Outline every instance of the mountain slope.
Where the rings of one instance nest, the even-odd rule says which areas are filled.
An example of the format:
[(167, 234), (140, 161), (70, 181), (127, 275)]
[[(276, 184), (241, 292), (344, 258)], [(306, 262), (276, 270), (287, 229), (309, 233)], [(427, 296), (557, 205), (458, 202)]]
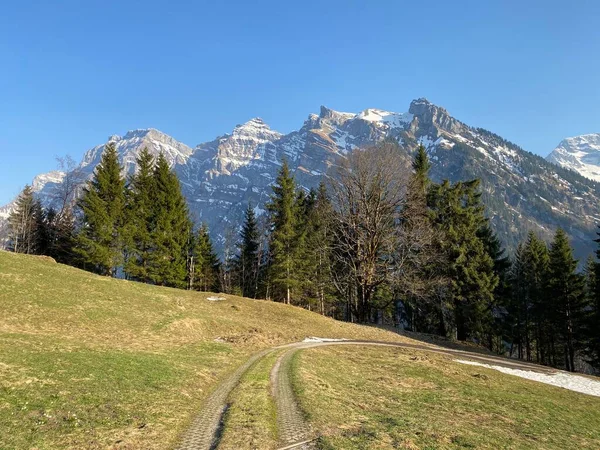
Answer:
[[(340, 112), (322, 106), (318, 114), (311, 114), (298, 130), (283, 134), (273, 130), (258, 117), (235, 127), (232, 132), (191, 148), (156, 130), (135, 130), (122, 137), (112, 137), (127, 172), (135, 170), (135, 158), (145, 145), (154, 153), (165, 152), (180, 179), (194, 219), (208, 224), (220, 249), (234, 235), (241, 221), (244, 210), (249, 202), (260, 215), (271, 192), (270, 188), (284, 159), (288, 161), (298, 183), (306, 189), (316, 186), (338, 162), (354, 149), (371, 145), (387, 138), (397, 139), (403, 149), (402, 157), (408, 164), (419, 143), (425, 145), (433, 162), (432, 176), (436, 181), (481, 178), (483, 194), (492, 223), (502, 239), (511, 249), (532, 229), (548, 239), (559, 225), (569, 233), (580, 257), (587, 256), (593, 247), (595, 224), (600, 221), (600, 185), (528, 152), (488, 131), (468, 126), (451, 116), (446, 110), (423, 99), (413, 100), (405, 114), (369, 108), (357, 114)], [(81, 164), (81, 170), (89, 177), (98, 161), (104, 145), (88, 150)], [(40, 190), (40, 195), (48, 197), (52, 187), (51, 182)]]
[(574, 171), (588, 178), (596, 181), (600, 181), (600, 133), (582, 135), (565, 139), (548, 155), (547, 160), (551, 162)]

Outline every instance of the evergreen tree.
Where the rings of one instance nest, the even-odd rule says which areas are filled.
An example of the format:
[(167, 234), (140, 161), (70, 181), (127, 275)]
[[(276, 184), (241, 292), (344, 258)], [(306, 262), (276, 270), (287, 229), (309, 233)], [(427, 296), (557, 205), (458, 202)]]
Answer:
[(582, 341), (583, 353), (585, 360), (593, 366), (596, 365), (594, 360), (595, 353), (593, 350), (594, 336), (596, 332), (595, 328), (600, 322), (595, 323), (596, 307), (597, 266), (597, 262), (594, 255), (589, 255), (583, 271), (584, 281), (584, 305), (583, 310), (584, 314), (582, 328), (580, 331), (582, 336)]
[(331, 311), (333, 297), (331, 273), (332, 262), (331, 258), (332, 220), (332, 206), (327, 194), (325, 184), (321, 182), (316, 193), (311, 193), (312, 200), (306, 227), (305, 252), (305, 278), (309, 283), (309, 298), (314, 298), (319, 312), (323, 315)]
[(240, 241), (238, 245), (239, 251), (235, 263), (235, 269), (239, 286), (243, 297), (256, 298), (258, 286), (258, 277), (260, 268), (260, 264), (258, 252), (259, 248), (259, 233), (258, 226), (253, 208), (249, 203), (245, 213), (245, 219), (240, 234)]
[(308, 247), (308, 242), (312, 233), (310, 219), (316, 198), (316, 192), (312, 189), (307, 195), (303, 189), (299, 189), (296, 194), (295, 213), (295, 236), (294, 263), (294, 274), (297, 281), (295, 293), (296, 304), (303, 306), (310, 310), (314, 309), (317, 300), (316, 300), (313, 283), (311, 276), (314, 262), (314, 254), (313, 249)]
[(414, 189), (423, 193), (426, 193), (431, 183), (429, 176), (429, 171), (431, 166), (425, 147), (421, 144), (418, 148), (414, 159), (412, 163), (413, 173), (413, 184), (415, 185)]
[(547, 283), (549, 259), (548, 247), (534, 232), (529, 232), (527, 239), (523, 248), (522, 260), (523, 264), (523, 286), (521, 292), (523, 296), (521, 300), (523, 322), (523, 352), (521, 357), (530, 361), (534, 359), (545, 364), (554, 358), (555, 340), (550, 315), (549, 298), (547, 294)]
[(47, 243), (46, 255), (50, 256), (59, 262), (72, 265), (75, 263), (73, 252), (76, 240), (75, 227), (75, 220), (72, 209), (68, 206), (57, 212), (52, 206), (45, 213), (45, 235)]
[(270, 246), (271, 256), (271, 264), (269, 270), (269, 274), (273, 288), (273, 297), (286, 303), (291, 304), (292, 292), (299, 284), (298, 274), (296, 270), (297, 228), (297, 218), (296, 185), (293, 177), (290, 173), (287, 161), (284, 161), (273, 188), (273, 193), (267, 207), (270, 213), (272, 230)]
[(451, 281), (450, 300), (454, 313), (457, 339), (462, 340), (469, 338), (482, 339), (491, 313), (489, 307), (493, 300), (493, 292), (498, 283), (498, 277), (494, 272), (494, 263), (478, 234), (485, 222), (484, 211), (479, 192), (479, 179), (468, 182), (460, 182), (453, 185), (446, 181), (432, 190), (430, 198), (433, 208), (435, 225), (443, 232), (439, 246), (447, 256), (448, 263), (445, 269), (447, 276)]
[(528, 306), (525, 293), (527, 287), (525, 273), (525, 251), (523, 243), (519, 243), (516, 250), (509, 275), (510, 289), (510, 295), (506, 304), (507, 314), (503, 322), (505, 332), (511, 344), (509, 355), (511, 358), (516, 350), (517, 356), (520, 360), (524, 358), (524, 347), (526, 331), (526, 317), (528, 313)]
[(153, 167), (154, 167), (154, 159), (145, 147), (140, 153), (137, 159), (137, 171), (131, 178), (128, 189), (125, 234), (125, 251), (126, 259), (124, 269), (128, 277), (132, 279), (146, 282), (150, 280), (149, 266), (152, 252), (154, 248), (153, 238), (153, 228), (155, 224), (154, 216), (155, 210), (153, 206), (155, 190)]
[(155, 284), (174, 287), (185, 288), (188, 274), (187, 265), (188, 260), (189, 238), (191, 227), (186, 200), (183, 196), (177, 176), (170, 169), (167, 161), (163, 154), (160, 154), (154, 167), (152, 185), (154, 190), (151, 215), (152, 219), (150, 239), (152, 243), (152, 251), (148, 253), (147, 276)]
[(32, 187), (27, 184), (17, 199), (15, 208), (9, 217), (9, 239), (10, 241), (9, 248), (18, 253), (33, 254), (37, 252), (39, 237), (39, 231), (38, 227), (40, 222), (39, 213), (39, 204), (34, 197)]
[(492, 301), (489, 305), (489, 314), (486, 315), (489, 321), (485, 333), (487, 336), (486, 343), (489, 349), (493, 351), (504, 352), (502, 341), (502, 316), (505, 312), (503, 308), (506, 304), (510, 295), (509, 273), (511, 266), (509, 257), (505, 255), (505, 251), (500, 240), (491, 227), (488, 219), (478, 232), (478, 236), (482, 240), (485, 249), (493, 262), (493, 270), (498, 279), (498, 283), (493, 293)]
[[(596, 258), (590, 257), (587, 267), (587, 315), (585, 323), (585, 354), (588, 361), (596, 370), (600, 370), (600, 265), (598, 262), (598, 256), (600, 256), (600, 249), (596, 251)], [(600, 243), (600, 239), (595, 241)]]
[(220, 264), (217, 256), (213, 249), (212, 243), (210, 239), (208, 227), (204, 224), (199, 229), (193, 242), (192, 261), (192, 267), (191, 271), (192, 277), (190, 284), (193, 289), (203, 291), (215, 291), (219, 290), (219, 274)]
[(412, 163), (413, 172), (408, 183), (399, 231), (403, 238), (404, 245), (399, 247), (399, 259), (404, 261), (402, 268), (399, 272), (402, 276), (399, 285), (395, 287), (402, 301), (396, 303), (397, 315), (407, 315), (403, 319), (408, 320), (409, 327), (414, 331), (437, 332), (442, 322), (443, 305), (439, 304), (435, 291), (441, 289), (445, 281), (441, 274), (440, 267), (444, 267), (443, 260), (443, 254), (436, 242), (437, 234), (433, 226), (432, 219), (428, 205), (428, 193), (432, 185), (429, 175), (429, 171), (431, 167), (428, 156), (424, 147), (420, 144)]
[(108, 143), (99, 164), (96, 168), (93, 179), (88, 183), (79, 202), (83, 215), (81, 231), (78, 236), (76, 251), (80, 256), (84, 266), (99, 274), (115, 276), (118, 268), (123, 262), (122, 246), (125, 200), (125, 181), (122, 175), (117, 152), (113, 143)]
[(555, 329), (561, 337), (564, 354), (565, 368), (569, 371), (575, 371), (575, 353), (581, 338), (578, 333), (582, 325), (584, 302), (584, 292), (583, 277), (577, 273), (577, 260), (573, 259), (572, 250), (565, 232), (559, 228), (556, 233), (549, 252), (548, 289), (551, 294), (552, 304), (551, 315)]

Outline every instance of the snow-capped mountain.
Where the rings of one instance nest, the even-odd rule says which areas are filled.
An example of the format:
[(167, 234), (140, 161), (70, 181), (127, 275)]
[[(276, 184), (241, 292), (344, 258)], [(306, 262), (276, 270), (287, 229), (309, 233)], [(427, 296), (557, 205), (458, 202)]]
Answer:
[[(135, 159), (144, 146), (156, 155), (162, 151), (169, 159), (180, 179), (193, 219), (207, 223), (218, 246), (236, 233), (245, 209), (249, 203), (261, 214), (283, 160), (287, 160), (299, 185), (307, 189), (318, 185), (330, 168), (356, 148), (369, 146), (386, 138), (396, 139), (404, 150), (402, 157), (408, 165), (418, 144), (425, 144), (432, 161), (432, 177), (437, 181), (448, 179), (455, 181), (476, 178), (482, 179), (482, 190), (489, 216), (497, 232), (509, 247), (514, 247), (531, 228), (548, 239), (559, 225), (570, 234), (579, 256), (587, 256), (593, 247), (595, 226), (600, 220), (600, 185), (521, 149), (515, 145), (488, 131), (471, 127), (452, 117), (446, 110), (422, 99), (412, 101), (407, 112), (398, 113), (369, 108), (359, 113), (347, 113), (321, 107), (319, 114), (310, 114), (298, 130), (285, 134), (272, 130), (263, 120), (256, 118), (234, 128), (230, 133), (191, 148), (156, 130), (135, 130), (122, 137), (111, 137), (129, 174), (135, 170)], [(105, 145), (98, 145), (85, 154), (80, 168), (89, 178), (100, 157)], [(43, 199), (47, 198), (54, 183), (48, 182), (39, 192)]]
[[(123, 136), (114, 135), (110, 136), (107, 143), (113, 143), (120, 156), (125, 172), (129, 174), (134, 172), (136, 165), (136, 159), (142, 149), (147, 148), (150, 153), (156, 156), (162, 152), (172, 166), (176, 164), (184, 164), (192, 153), (192, 149), (169, 136), (155, 129), (137, 129), (129, 132)], [(92, 173), (97, 164), (99, 163), (106, 144), (102, 144), (91, 149), (86, 152), (80, 165), (80, 169), (87, 173)]]
[(548, 155), (547, 160), (554, 163), (575, 171), (586, 177), (596, 181), (600, 181), (600, 133), (588, 134), (568, 138), (561, 141), (557, 147)]

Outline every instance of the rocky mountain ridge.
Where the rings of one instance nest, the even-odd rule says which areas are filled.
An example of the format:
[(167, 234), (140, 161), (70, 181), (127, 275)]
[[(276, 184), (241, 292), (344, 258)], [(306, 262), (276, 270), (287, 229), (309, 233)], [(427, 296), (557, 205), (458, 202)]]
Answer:
[[(357, 114), (340, 112), (322, 106), (318, 114), (310, 114), (298, 130), (285, 134), (272, 130), (263, 120), (256, 118), (235, 127), (232, 132), (192, 148), (155, 129), (129, 131), (124, 137), (113, 136), (108, 140), (114, 142), (128, 173), (135, 171), (135, 156), (146, 146), (153, 154), (164, 153), (179, 176), (194, 219), (208, 223), (218, 246), (223, 246), (229, 235), (233, 235), (241, 221), (244, 210), (249, 202), (260, 215), (271, 192), (270, 188), (284, 159), (288, 161), (299, 185), (307, 189), (317, 186), (330, 169), (354, 149), (371, 145), (387, 138), (396, 139), (403, 149), (402, 157), (408, 164), (417, 146), (422, 143), (427, 149), (432, 161), (432, 176), (436, 181), (481, 178), (483, 197), (488, 207), (488, 215), (500, 237), (511, 248), (532, 229), (548, 239), (559, 225), (569, 233), (579, 256), (586, 256), (594, 247), (595, 226), (600, 220), (600, 185), (572, 171), (556, 165), (528, 152), (488, 131), (468, 126), (450, 115), (446, 110), (423, 99), (412, 101), (406, 113), (398, 113), (376, 109), (367, 109)], [(88, 150), (79, 168), (89, 177), (99, 160), (104, 144)], [(48, 197), (54, 183), (50, 182), (38, 189), (43, 198)]]

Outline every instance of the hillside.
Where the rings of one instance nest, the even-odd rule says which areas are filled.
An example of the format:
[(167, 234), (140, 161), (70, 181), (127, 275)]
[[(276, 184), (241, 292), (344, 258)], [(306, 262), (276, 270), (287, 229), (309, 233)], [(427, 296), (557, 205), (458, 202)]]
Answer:
[[(231, 376), (242, 376), (229, 394), (220, 449), (278, 448), (280, 398), (272, 396), (274, 386), (291, 378), (302, 412), (319, 438), (313, 443), (319, 448), (371, 448), (377, 441), (380, 448), (461, 448), (466, 445), (492, 449), (508, 441), (511, 448), (532, 448), (542, 442), (545, 448), (568, 448), (571, 442), (579, 448), (596, 448), (600, 442), (600, 399), (485, 369), (459, 365), (452, 358), (491, 361), (491, 356), (430, 347), (389, 331), (335, 321), (302, 309), (265, 301), (226, 296), (215, 302), (215, 294), (181, 291), (97, 276), (54, 262), (48, 258), (0, 252), (0, 418), (0, 448), (21, 449), (163, 449), (174, 448), (193, 423), (202, 425), (207, 416), (198, 414), (211, 400), (215, 387), (225, 385)], [(355, 339), (375, 343), (351, 341), (341, 347), (311, 350), (320, 340), (275, 349), (280, 344), (302, 341), (310, 336)], [(495, 359), (502, 364), (549, 372), (536, 365)], [(405, 348), (381, 348), (381, 340)], [(262, 359), (247, 359), (261, 349), (265, 349)]]
[(216, 383), (258, 349), (301, 340), (308, 336), (346, 337), (401, 341), (406, 339), (391, 332), (335, 321), (302, 309), (275, 303), (229, 296), (223, 301), (208, 301), (209, 294), (163, 288), (97, 276), (38, 257), (0, 252), (0, 449), (49, 448), (93, 449), (106, 448), (149, 449), (170, 448), (198, 411), (203, 400)]
[[(412, 101), (407, 112), (397, 113), (370, 108), (358, 113), (343, 113), (322, 106), (318, 114), (311, 114), (298, 129), (285, 134), (273, 130), (260, 117), (236, 126), (231, 132), (192, 148), (157, 130), (152, 129), (131, 131), (123, 136), (110, 136), (109, 141), (114, 142), (127, 172), (135, 171), (135, 158), (145, 146), (155, 155), (162, 151), (178, 175), (194, 220), (207, 222), (218, 248), (222, 248), (228, 235), (236, 231), (249, 202), (261, 215), (283, 159), (287, 160), (299, 185), (307, 189), (315, 187), (330, 174), (330, 169), (355, 148), (368, 146), (387, 138), (393, 138), (401, 144), (407, 164), (419, 144), (425, 145), (432, 161), (431, 175), (436, 181), (481, 178), (484, 197), (493, 226), (506, 245), (512, 249), (532, 229), (548, 240), (558, 226), (564, 228), (570, 236), (579, 258), (587, 257), (594, 247), (595, 228), (600, 219), (600, 185), (567, 168), (563, 168), (530, 153), (488, 131), (470, 126), (451, 116), (448, 111), (424, 99)], [(60, 181), (55, 172), (37, 177), (36, 188), (46, 203), (51, 203), (54, 189)], [(99, 145), (87, 151), (78, 170), (89, 178), (105, 145)], [(0, 208), (0, 221), (10, 212), (10, 204)]]

